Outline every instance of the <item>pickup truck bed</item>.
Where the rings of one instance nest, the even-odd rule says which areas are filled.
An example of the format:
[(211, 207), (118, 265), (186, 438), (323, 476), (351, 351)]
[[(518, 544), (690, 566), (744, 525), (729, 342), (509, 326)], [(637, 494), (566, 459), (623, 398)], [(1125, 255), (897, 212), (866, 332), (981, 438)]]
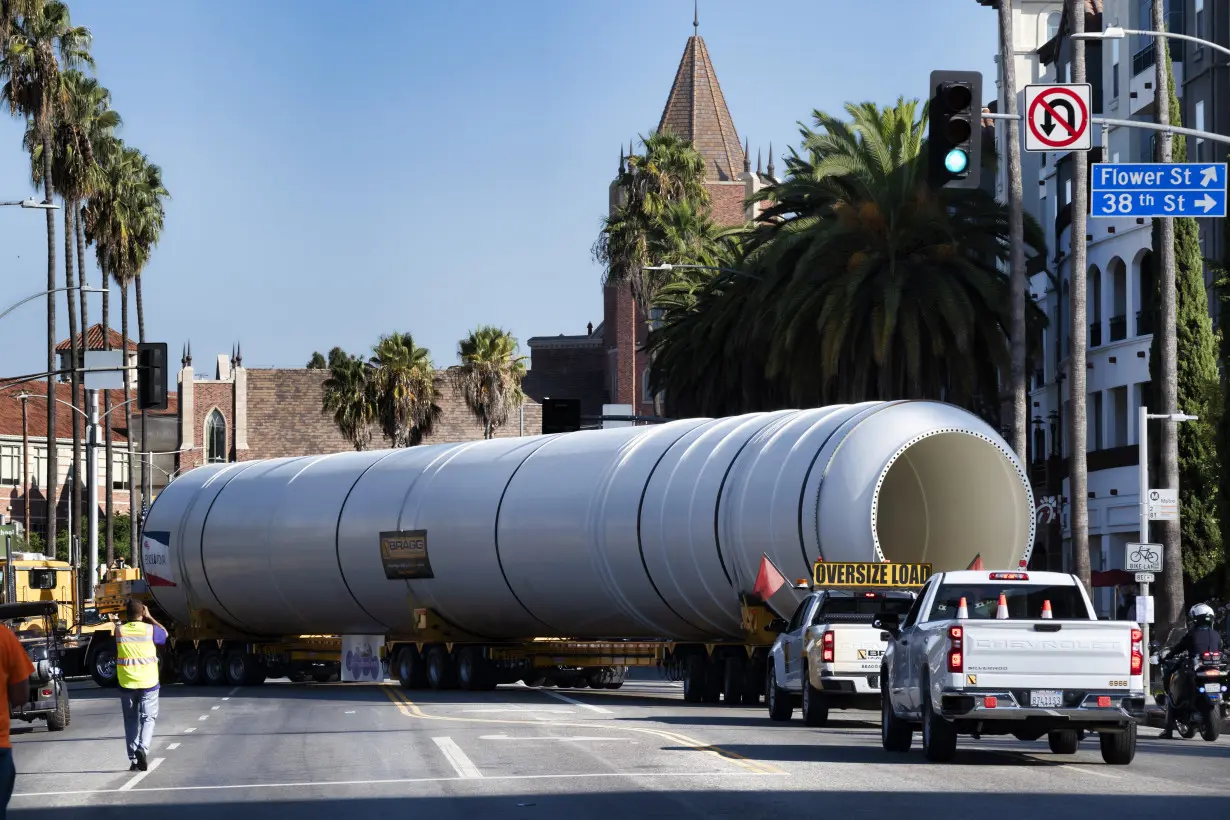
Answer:
[(1074, 576), (1057, 573), (964, 571), (935, 575), (921, 593), (919, 603), (897, 627), (890, 615), (880, 619), (889, 639), (882, 673), (885, 679), (882, 704), (883, 742), (888, 751), (908, 751), (914, 730), (922, 729), (924, 750), (930, 760), (951, 760), (958, 735), (1011, 735), (1026, 741), (1047, 736), (1053, 752), (1075, 753), (1082, 731), (1098, 733), (1105, 761), (1125, 765), (1135, 756), (1136, 721), (1144, 718), (1143, 649), (1137, 623), (1097, 621), (1087, 595)]

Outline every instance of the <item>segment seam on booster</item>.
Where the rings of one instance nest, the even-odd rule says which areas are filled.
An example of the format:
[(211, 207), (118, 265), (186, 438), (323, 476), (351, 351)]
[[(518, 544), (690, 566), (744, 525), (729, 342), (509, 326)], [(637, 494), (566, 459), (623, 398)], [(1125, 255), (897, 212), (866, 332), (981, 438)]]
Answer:
[(530, 617), (552, 630), (562, 632), (535, 615), (516, 593), (507, 577), (500, 554), (499, 527), (502, 505), (508, 489), (522, 466), (542, 447), (547, 445), (561, 434), (553, 434), (551, 438), (543, 442), (525, 455), (513, 470), (501, 492), (494, 521), (493, 534), (497, 564), (509, 592)]
[(235, 471), (222, 485), (210, 501), (202, 520), (200, 531), (201, 535), (199, 543), (200, 549), (202, 572), (206, 585), (214, 599), (231, 618), (236, 623), (242, 625), (243, 621), (235, 616), (226, 606), (213, 588), (209, 579), (209, 575), (204, 553), (204, 543), (209, 517), (216, 502), (232, 481), (240, 475), (247, 471), (248, 466)]
[(358, 607), (372, 620), (387, 629), (392, 629), (389, 625), (373, 615), (358, 599), (349, 585), (340, 556), (340, 523), (349, 499), (357, 485), (368, 471), (397, 453), (394, 452), (380, 458), (361, 471), (348, 490), (341, 504), (336, 518), (334, 539), (335, 554), (340, 576), (347, 591)]
[(793, 416), (785, 415), (777, 418), (769, 418), (766, 423), (754, 432), (738, 449), (728, 464), (718, 488), (713, 520), (714, 542), (720, 565), (729, 585), (734, 589), (734, 583), (726, 567), (722, 553), (719, 529), (720, 511), (724, 494), (724, 489), (730, 474), (742, 453), (755, 438), (771, 428), (775, 423), (779, 426), (789, 421)]
[(641, 529), (643, 506), (647, 493), (648, 486), (661, 462), (674, 446), (686, 436), (704, 425), (699, 425), (683, 432), (662, 451), (649, 472), (643, 484), (637, 511), (636, 531), (638, 551), (646, 577), (655, 593), (657, 594), (669, 611), (689, 626), (701, 633), (706, 631), (685, 618), (669, 603), (656, 584), (648, 568), (642, 541)]

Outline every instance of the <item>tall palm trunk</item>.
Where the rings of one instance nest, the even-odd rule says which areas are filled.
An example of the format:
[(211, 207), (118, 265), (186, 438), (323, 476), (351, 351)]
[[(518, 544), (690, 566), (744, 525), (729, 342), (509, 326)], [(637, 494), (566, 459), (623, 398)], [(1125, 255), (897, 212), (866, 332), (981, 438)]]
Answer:
[[(47, 548), (54, 553), (57, 541), (57, 518), (59, 490), (57, 434), (56, 371), (56, 313), (55, 302), (56, 272), (55, 230), (54, 211), (47, 209), (46, 216), (48, 261), (47, 268), (47, 365), (48, 376), (47, 395), (47, 470), (46, 493), (47, 527)], [(51, 165), (52, 149), (48, 126), (44, 125), (42, 136), (44, 169), (43, 174), (45, 201), (50, 203), (52, 199), (52, 169)]]
[[(1010, 327), (1012, 410), (1011, 446), (1022, 461), (1026, 459), (1028, 421), (1026, 367), (1026, 292), (1028, 285), (1025, 268), (1023, 229), (1023, 189), (1018, 129), (1014, 123), (1005, 129), (1007, 136), (1007, 163), (1010, 247)], [(1012, 0), (1002, 0), (999, 4), (1000, 62), (1003, 72), (1005, 111), (1009, 116), (1017, 114), (1013, 17)]]
[[(134, 481), (134, 442), (132, 432), (132, 403), (125, 404), (126, 436), (128, 455), (128, 467), (127, 465), (130, 524), (130, 564), (137, 566), (137, 539), (136, 516), (138, 512)], [(128, 295), (129, 291), (127, 278), (121, 280), (122, 346), (126, 367), (128, 354), (129, 306)], [(124, 369), (124, 397), (127, 402), (131, 397), (131, 371)]]
[[(140, 472), (141, 479), (140, 494), (143, 506), (149, 502), (149, 498), (152, 494), (152, 457), (147, 446), (147, 412), (143, 409), (140, 414), (141, 467)], [(135, 278), (135, 294), (137, 311), (139, 342), (143, 343), (146, 341), (142, 292), (142, 277), (139, 273)]]
[[(102, 431), (105, 447), (105, 543), (107, 567), (111, 566), (115, 559), (114, 553), (113, 520), (114, 515), (113, 466), (112, 422), (109, 413), (111, 409), (111, 390), (104, 390), (103, 395), (103, 414)], [(110, 350), (109, 323), (109, 305), (110, 283), (107, 273), (108, 266), (104, 265), (100, 272), (104, 289), (102, 297), (102, 321), (104, 350)]]
[[(1088, 177), (1087, 156), (1084, 152), (1074, 152), (1072, 216), (1070, 231), (1072, 255), (1070, 268), (1071, 294), (1071, 354), (1069, 362), (1070, 380), (1070, 424), (1072, 452), (1070, 465), (1071, 541), (1074, 571), (1088, 592), (1092, 593), (1089, 542), (1087, 452), (1087, 375), (1086, 370), (1088, 326), (1086, 304), (1088, 275), (1087, 271), (1086, 222), (1088, 199), (1086, 186)], [(1072, 34), (1082, 34), (1085, 29), (1086, 3), (1082, 0), (1067, 0)], [(1086, 82), (1085, 44), (1083, 40), (1073, 40), (1073, 83)]]
[[(82, 375), (78, 370), (84, 355), (78, 341), (76, 292), (74, 288), (73, 257), (74, 221), (75, 208), (72, 202), (64, 199), (65, 283), (69, 325), (71, 368), (70, 378), (71, 404), (74, 408), (80, 407), (80, 386)], [(68, 560), (72, 561), (74, 542), (81, 532), (81, 444), (81, 418), (76, 411), (69, 414), (72, 427), (72, 490), (69, 499), (69, 507), (72, 524), (68, 536)]]
[[(77, 283), (79, 287), (80, 303), (80, 326), (85, 350), (89, 350), (88, 333), (89, 328), (87, 304), (87, 295), (84, 289), (86, 284), (85, 273), (84, 242), (84, 229), (83, 225), (85, 216), (84, 206), (77, 210), (77, 201), (73, 201), (71, 210), (73, 210), (77, 258)], [(86, 510), (90, 500), (83, 487), (82, 497), (83, 501), (79, 511)], [(80, 519), (82, 523), (77, 529), (82, 530), (88, 523), (88, 516)], [(86, 477), (87, 482), (97, 482), (97, 474)], [(88, 440), (88, 430), (84, 439)], [(84, 404), (84, 392), (81, 399)], [(86, 464), (90, 463), (86, 457)], [(82, 419), (83, 425), (86, 420)]]

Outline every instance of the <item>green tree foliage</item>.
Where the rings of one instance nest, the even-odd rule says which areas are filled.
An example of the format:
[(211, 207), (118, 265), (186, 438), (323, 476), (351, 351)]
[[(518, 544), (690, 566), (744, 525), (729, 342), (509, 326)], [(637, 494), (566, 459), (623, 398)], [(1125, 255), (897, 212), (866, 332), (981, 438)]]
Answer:
[[(1178, 429), (1181, 539), (1185, 578), (1192, 598), (1208, 596), (1219, 577), (1215, 573), (1224, 562), (1220, 510), (1221, 463), (1218, 444), (1223, 402), (1218, 363), (1219, 342), (1210, 317), (1198, 223), (1195, 218), (1175, 218), (1174, 223), (1176, 275), (1178, 412), (1199, 416), (1197, 421), (1180, 423)], [(1155, 322), (1150, 361), (1152, 395), (1160, 396), (1161, 337), (1160, 322)], [(1171, 124), (1182, 127), (1182, 118), (1172, 73), (1169, 78)], [(1188, 161), (1186, 137), (1173, 135), (1172, 158), (1177, 164)], [(1154, 222), (1154, 269), (1160, 271), (1160, 229)], [(1160, 304), (1160, 275), (1158, 289), (1154, 304)], [(1164, 412), (1163, 408), (1151, 408), (1156, 412)], [(1166, 66), (1171, 70), (1169, 53)]]
[(485, 440), (493, 438), (496, 429), (506, 423), (511, 412), (522, 405), (524, 398), (521, 383), (526, 373), (525, 362), (527, 357), (518, 355), (518, 341), (510, 333), (499, 328), (485, 325), (477, 328), (459, 343), (460, 365), (449, 368), (449, 376), (454, 388), (483, 427)]
[[(739, 276), (723, 274), (663, 291), (657, 305), (664, 311), (662, 326), (651, 334), (649, 346), (655, 357), (650, 383), (668, 394), (673, 414), (713, 415), (890, 398), (944, 398), (999, 422), (998, 377), (1008, 367), (1008, 278), (996, 265), (1007, 257), (1007, 209), (982, 190), (932, 190), (926, 183), (926, 114), (917, 115), (917, 102), (902, 100), (883, 110), (872, 103), (846, 105), (849, 122), (815, 111), (816, 130), (801, 126), (805, 156), (787, 156), (787, 180), (760, 192), (767, 205), (759, 224), (723, 250)], [(1026, 220), (1026, 244), (1043, 253), (1043, 234), (1035, 221)], [(1031, 304), (1028, 318), (1035, 337), (1046, 318)]]
[(306, 366), (309, 369), (328, 369), (328, 363), (325, 358), (320, 352), (316, 351), (312, 355)]
[(369, 444), (378, 429), (394, 447), (415, 446), (430, 434), (442, 411), (438, 403), (440, 392), (428, 350), (416, 346), (410, 334), (396, 332), (380, 337), (368, 360), (347, 354), (336, 346), (329, 354), (330, 377), (323, 384), (322, 413), (331, 414), (340, 432), (359, 451)]
[[(1230, 452), (1230, 412), (1225, 411), (1230, 404), (1230, 334), (1225, 326), (1225, 317), (1230, 316), (1230, 218), (1223, 218), (1221, 222), (1223, 233), (1223, 258), (1215, 267), (1218, 275), (1217, 288), (1222, 320), (1219, 337), (1221, 376), (1221, 414), (1218, 420), (1218, 453), (1223, 459), (1223, 466), (1219, 473), (1219, 520), (1223, 533), (1230, 524), (1230, 470), (1225, 468), (1224, 459)], [(1230, 539), (1223, 538), (1221, 563), (1222, 591), (1225, 596), (1230, 597)], [(1230, 163), (1230, 154), (1225, 160)]]

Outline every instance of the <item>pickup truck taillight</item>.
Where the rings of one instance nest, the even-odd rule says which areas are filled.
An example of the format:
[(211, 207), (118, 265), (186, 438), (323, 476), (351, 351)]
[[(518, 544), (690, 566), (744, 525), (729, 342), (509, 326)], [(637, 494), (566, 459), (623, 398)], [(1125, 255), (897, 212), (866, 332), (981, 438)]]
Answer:
[(959, 626), (953, 626), (948, 629), (949, 645), (949, 649), (947, 657), (948, 669), (950, 673), (961, 673), (963, 670), (963, 628)]
[(1143, 634), (1141, 629), (1133, 628), (1131, 632), (1131, 675), (1139, 675), (1143, 674), (1143, 651), (1142, 644)]
[(830, 663), (834, 662), (835, 656), (834, 637), (834, 633), (830, 631), (824, 633), (822, 641), (822, 662), (826, 663)]

